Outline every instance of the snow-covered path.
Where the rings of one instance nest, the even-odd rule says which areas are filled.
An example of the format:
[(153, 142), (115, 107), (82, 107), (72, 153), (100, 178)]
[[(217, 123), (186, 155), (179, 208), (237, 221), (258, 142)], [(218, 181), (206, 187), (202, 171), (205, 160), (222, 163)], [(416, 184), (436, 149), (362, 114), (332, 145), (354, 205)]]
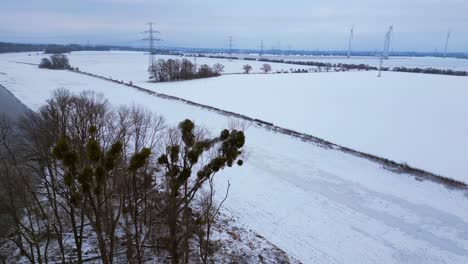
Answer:
[[(468, 198), (463, 191), (450, 190), (441, 185), (427, 181), (418, 181), (411, 175), (399, 174), (383, 169), (379, 164), (332, 149), (326, 149), (284, 135), (271, 132), (253, 125), (246, 132), (247, 157), (245, 166), (220, 173), (217, 183), (220, 191), (227, 187), (227, 181), (231, 181), (231, 191), (225, 207), (228, 212), (239, 217), (239, 221), (305, 263), (468, 263)], [(54, 89), (63, 87), (75, 92), (93, 90), (102, 93), (114, 104), (141, 104), (165, 116), (169, 124), (175, 124), (187, 117), (214, 132), (226, 126), (229, 120), (224, 116), (188, 105), (155, 97), (124, 86), (65, 71), (40, 70), (32, 66), (12, 63), (0, 57), (0, 82), (25, 104), (34, 109), (44, 103)]]

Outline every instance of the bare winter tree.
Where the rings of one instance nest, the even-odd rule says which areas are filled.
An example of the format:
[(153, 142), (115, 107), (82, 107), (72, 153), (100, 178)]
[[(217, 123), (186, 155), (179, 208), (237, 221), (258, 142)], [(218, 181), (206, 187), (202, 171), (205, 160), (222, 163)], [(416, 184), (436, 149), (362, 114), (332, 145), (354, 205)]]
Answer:
[(49, 58), (43, 58), (39, 64), (39, 68), (56, 69), (69, 69), (71, 68), (67, 56), (63, 54), (54, 54), (50, 56), (50, 60)]
[[(171, 254), (172, 263), (179, 263), (181, 254), (184, 256), (184, 263), (189, 260), (187, 248), (180, 246), (182, 242), (187, 241), (188, 237), (193, 236), (194, 227), (191, 223), (193, 212), (192, 205), (198, 191), (208, 182), (213, 178), (215, 174), (227, 166), (230, 167), (235, 163), (242, 166), (242, 160), (238, 160), (242, 148), (245, 140), (243, 132), (235, 130), (223, 130), (218, 137), (212, 138), (208, 138), (197, 135), (194, 123), (188, 119), (179, 124), (178, 131), (174, 131), (168, 136), (166, 152), (158, 158), (158, 162), (164, 169), (166, 180), (166, 187), (167, 197), (166, 201), (167, 219), (166, 223), (169, 231), (169, 250)], [(216, 154), (208, 159), (207, 152), (213, 149)]]
[(181, 61), (176, 59), (170, 59), (166, 60), (160, 59), (154, 64), (148, 70), (150, 74), (150, 80), (157, 82), (173, 81), (178, 80), (187, 80), (197, 78), (206, 78), (210, 77), (219, 76), (224, 70), (224, 66), (218, 63), (211, 67), (207, 65), (201, 65), (196, 73), (193, 64), (189, 60), (185, 59)]
[(245, 74), (249, 74), (252, 70), (252, 66), (248, 64), (247, 64), (243, 66), (243, 70)]
[(116, 232), (123, 216), (127, 225), (123, 228), (127, 231), (127, 252), (128, 260), (138, 260), (140, 264), (144, 259), (142, 247), (147, 238), (147, 228), (151, 227), (147, 216), (152, 209), (146, 206), (148, 201), (146, 192), (151, 189), (151, 177), (155, 172), (151, 169), (139, 172), (142, 165), (135, 165), (135, 160), (142, 155), (147, 159), (151, 148), (156, 146), (158, 134), (164, 127), (164, 122), (162, 118), (140, 108), (122, 108), (118, 111), (112, 111), (105, 100), (101, 96), (90, 93), (85, 93), (77, 97), (72, 105), (71, 128), (69, 133), (60, 139), (53, 149), (53, 156), (62, 163), (64, 172), (63, 181), (72, 194), (71, 198), (75, 206), (80, 208), (96, 234), (102, 263), (112, 263), (116, 252), (116, 248), (119, 239)]
[(188, 79), (192, 79), (194, 76), (194, 67), (193, 63), (189, 60), (184, 58), (181, 63), (181, 69), (180, 73), (181, 79), (185, 80)]
[(123, 217), (125, 221), (125, 227), (127, 250), (127, 260), (131, 263), (143, 263), (145, 259), (145, 248), (154, 247), (151, 242), (154, 237), (152, 236), (154, 227), (153, 223), (156, 219), (155, 215), (158, 205), (156, 192), (157, 188), (154, 176), (157, 170), (149, 155), (157, 149), (161, 143), (159, 140), (164, 129), (164, 120), (159, 116), (155, 116), (149, 111), (136, 107), (130, 108), (122, 108), (119, 112), (121, 119), (126, 121), (125, 127), (127, 132), (126, 141), (130, 143), (133, 155), (130, 161), (129, 172), (124, 178), (123, 201)]
[(197, 220), (200, 226), (198, 228), (197, 233), (197, 237), (199, 249), (199, 254), (201, 259), (204, 264), (209, 263), (214, 263), (213, 256), (215, 252), (215, 247), (212, 243), (211, 236), (213, 228), (222, 206), (226, 200), (229, 194), (230, 187), (230, 183), (229, 183), (224, 197), (218, 205), (214, 199), (215, 192), (214, 181), (213, 176), (208, 183), (208, 190), (203, 193), (200, 200), (200, 208), (201, 206), (200, 214)]
[(0, 174), (2, 178), (0, 182), (0, 207), (3, 214), (2, 223), (7, 225), (9, 231), (4, 238), (13, 243), (26, 258), (32, 263), (47, 263), (50, 240), (50, 223), (48, 217), (48, 212), (41, 199), (36, 192), (37, 179), (33, 178), (29, 172), (25, 162), (27, 157), (21, 148), (22, 144), (19, 142), (11, 122), (4, 117), (0, 117)]
[(263, 64), (261, 68), (260, 69), (263, 73), (267, 74), (267, 73), (271, 72), (272, 69), (270, 65), (268, 64)]
[[(29, 113), (14, 131), (7, 121), (0, 123), (0, 209), (10, 218), (11, 226), (9, 235), (4, 238), (32, 263), (61, 262), (85, 263), (83, 248), (86, 243), (97, 243), (99, 261), (106, 264), (115, 262), (116, 257), (122, 256), (130, 263), (146, 263), (163, 250), (169, 253), (173, 263), (187, 263), (195, 257), (194, 251), (199, 251), (201, 260), (205, 263), (210, 260), (213, 252), (211, 245), (211, 230), (223, 202), (215, 203), (213, 177), (221, 170), (235, 164), (242, 165), (241, 155), (245, 139), (243, 131), (235, 129), (224, 130), (216, 137), (209, 137), (204, 130), (196, 128), (191, 120), (182, 121), (177, 128), (166, 128), (163, 118), (139, 107), (122, 107), (116, 110), (100, 95), (88, 91), (77, 95), (64, 90), (57, 90), (52, 98), (35, 113)], [(196, 206), (195, 201), (200, 201), (202, 189), (208, 190), (203, 207)], [(19, 260), (8, 256), (10, 262)]]
[(217, 63), (215, 64), (214, 64), (212, 68), (214, 73), (217, 75), (220, 75), (223, 71), (224, 73), (224, 65), (220, 64), (221, 63)]
[(64, 233), (71, 232), (75, 243), (77, 262), (82, 263), (82, 248), (84, 226), (89, 223), (95, 231), (99, 246), (101, 259), (105, 263), (111, 263), (115, 244), (115, 231), (120, 212), (119, 199), (113, 200), (114, 188), (119, 175), (124, 171), (118, 162), (121, 146), (118, 127), (113, 123), (115, 119), (106, 102), (102, 97), (92, 93), (85, 93), (75, 96), (64, 90), (58, 90), (52, 99), (36, 113), (31, 113), (26, 117), (21, 126), (27, 148), (26, 152), (29, 157), (27, 165), (32, 170), (29, 174), (38, 179), (38, 185), (30, 194), (40, 197), (50, 211), (41, 223), (47, 223), (56, 236), (62, 262), (66, 261), (66, 254)]
[(39, 68), (48, 68), (48, 69), (52, 68), (52, 63), (49, 58), (45, 58), (41, 59), (41, 61), (39, 65)]

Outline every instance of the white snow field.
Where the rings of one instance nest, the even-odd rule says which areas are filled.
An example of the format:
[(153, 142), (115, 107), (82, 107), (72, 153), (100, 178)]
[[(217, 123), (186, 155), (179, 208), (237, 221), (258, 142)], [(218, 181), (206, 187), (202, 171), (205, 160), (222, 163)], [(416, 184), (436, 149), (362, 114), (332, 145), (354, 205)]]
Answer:
[[(223, 171), (218, 177), (219, 197), (230, 180), (231, 184), (230, 195), (225, 205), (225, 211), (237, 217), (239, 222), (261, 235), (304, 263), (468, 263), (468, 200), (466, 191), (452, 190), (431, 181), (417, 181), (413, 176), (392, 172), (373, 162), (332, 149), (325, 149), (311, 143), (306, 143), (286, 135), (271, 132), (257, 126), (251, 126), (246, 132), (246, 141), (247, 158), (244, 166)], [(141, 104), (164, 115), (171, 125), (188, 118), (214, 132), (226, 126), (228, 117), (175, 101), (165, 100), (125, 86), (66, 71), (41, 70), (34, 66), (8, 62), (7, 55), (0, 55), (0, 84), (7, 88), (29, 107), (36, 109), (49, 97), (54, 89), (63, 87), (75, 92), (90, 90), (102, 93), (114, 104)], [(289, 104), (285, 103), (276, 106), (283, 109)], [(233, 92), (223, 92), (227, 96), (235, 96)], [(375, 102), (377, 107), (383, 102)], [(308, 119), (309, 124), (315, 120)]]
[[(177, 96), (190, 100), (243, 114), (325, 139), (344, 146), (401, 162), (405, 162), (412, 166), (468, 183), (468, 117), (468, 78), (451, 76), (420, 74), (385, 72), (383, 78), (377, 78), (375, 72), (341, 72), (298, 74), (276, 74), (228, 75), (209, 79), (155, 84), (147, 82), (148, 75), (145, 69), (147, 65), (147, 56), (134, 52), (78, 52), (70, 54), (70, 62), (81, 70), (127, 82), (131, 81), (135, 84), (155, 91)], [(16, 61), (28, 61), (37, 63), (43, 55), (37, 56), (27, 56), (21, 54), (16, 57)], [(229, 60), (207, 59), (212, 64), (218, 62), (225, 63)], [(228, 69), (233, 64), (226, 64)]]
[[(468, 59), (454, 58), (428, 57), (389, 57), (389, 59), (384, 61), (383, 67), (401, 67), (401, 66), (409, 68), (430, 68), (447, 69), (463, 71), (468, 71)], [(295, 61), (309, 61), (329, 63), (335, 64), (339, 63), (350, 64), (365, 64), (377, 67), (379, 66), (379, 56), (370, 57), (372, 56), (352, 56), (349, 58), (342, 56), (310, 56), (266, 55), (263, 58), (274, 59), (279, 59)], [(257, 58), (259, 55), (245, 55), (244, 57)]]
[[(92, 51), (83, 51), (81, 52), (73, 52), (68, 56), (73, 66), (84, 67), (83, 70), (87, 70), (96, 74), (103, 75), (106, 77), (112, 77), (116, 79), (123, 77), (130, 76), (137, 80), (141, 80), (145, 82), (148, 78), (148, 54), (143, 52), (123, 51), (98, 52)], [(296, 65), (245, 60), (233, 60), (202, 57), (196, 57), (196, 63), (198, 66), (204, 64), (211, 66), (216, 63), (220, 63), (225, 66), (224, 73), (243, 73), (243, 65), (248, 64), (252, 66), (252, 73), (259, 73), (261, 68), (264, 63), (270, 64), (273, 72), (282, 70), (287, 71), (291, 69), (316, 69), (312, 66), (306, 66)], [(20, 53), (24, 56), (20, 56), (23, 61), (34, 63), (39, 63), (41, 58), (48, 56), (41, 53), (29, 52), (31, 53)], [(194, 57), (186, 56), (164, 55), (157, 55), (155, 59), (188, 59), (194, 63)], [(112, 68), (116, 70), (115, 72), (110, 72), (105, 69)], [(114, 67), (119, 64), (119, 67)], [(123, 81), (129, 81), (125, 79)]]
[(271, 75), (227, 76), (190, 82), (150, 84), (143, 85), (156, 91), (180, 97), (247, 115), (323, 138), (332, 142), (397, 161), (468, 183), (468, 77), (462, 77), (386, 72), (382, 78), (376, 78), (376, 72), (345, 72)]
[[(384, 61), (384, 67), (400, 67), (402, 66), (410, 68), (430, 68), (447, 69), (464, 71), (468, 71), (468, 59), (447, 58), (433, 57), (390, 57), (389, 59)], [(361, 64), (367, 64), (373, 66), (378, 67), (379, 63), (379, 58), (375, 57), (355, 57), (347, 58), (343, 57), (319, 58), (310, 59), (313, 61), (317, 61), (333, 63)]]

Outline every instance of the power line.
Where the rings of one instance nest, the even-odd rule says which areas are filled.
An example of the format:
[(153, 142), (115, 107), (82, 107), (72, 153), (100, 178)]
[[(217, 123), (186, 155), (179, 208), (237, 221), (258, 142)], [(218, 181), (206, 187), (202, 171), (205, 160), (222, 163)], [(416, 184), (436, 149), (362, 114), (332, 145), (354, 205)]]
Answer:
[(231, 36), (230, 35), (228, 40), (229, 52), (229, 59), (231, 62), (232, 58), (232, 54), (233, 42), (233, 37)]
[(263, 40), (261, 40), (260, 49), (260, 54), (258, 55), (263, 56), (264, 50), (264, 44)]
[(193, 72), (196, 73), (197, 71), (197, 61), (196, 57), (197, 59), (197, 54), (194, 53), (194, 65)]
[(153, 24), (155, 23), (149, 22), (148, 24), (149, 26), (149, 30), (145, 31), (144, 32), (144, 33), (148, 33), (148, 37), (142, 40), (149, 41), (149, 51), (148, 49), (149, 55), (149, 67), (153, 66), (155, 62), (155, 41), (159, 41), (162, 39), (155, 37), (155, 35), (160, 33), (160, 32), (153, 29)]

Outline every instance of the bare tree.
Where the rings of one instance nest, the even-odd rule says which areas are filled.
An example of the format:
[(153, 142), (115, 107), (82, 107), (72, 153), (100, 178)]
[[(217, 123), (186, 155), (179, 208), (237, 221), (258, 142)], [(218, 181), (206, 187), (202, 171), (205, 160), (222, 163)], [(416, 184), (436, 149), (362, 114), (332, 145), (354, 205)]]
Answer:
[(194, 72), (194, 66), (189, 60), (185, 59), (181, 61), (176, 59), (171, 59), (165, 60), (161, 59), (148, 68), (150, 79), (156, 82), (172, 81), (179, 80), (186, 80), (196, 78), (206, 78), (210, 77), (219, 76), (224, 70), (224, 66), (218, 63), (211, 67), (207, 65), (201, 65), (197, 72)]
[(148, 242), (152, 238), (155, 216), (152, 210), (156, 210), (156, 184), (153, 175), (155, 175), (157, 168), (151, 164), (149, 155), (159, 146), (161, 135), (165, 127), (163, 118), (143, 109), (134, 106), (131, 108), (122, 108), (119, 112), (122, 120), (126, 123), (125, 127), (127, 132), (126, 141), (129, 142), (133, 153), (130, 163), (129, 172), (124, 178), (123, 201), (123, 216), (125, 220), (125, 228), (127, 243), (127, 260), (131, 263), (143, 263), (145, 258), (145, 248), (151, 247)]
[(271, 72), (272, 69), (270, 65), (268, 64), (263, 64), (261, 68), (260, 69), (263, 73), (267, 74), (267, 73)]
[(6, 213), (7, 219), (11, 224), (9, 234), (5, 238), (12, 242), (31, 263), (47, 263), (50, 241), (50, 223), (47, 210), (42, 199), (37, 191), (38, 179), (31, 176), (30, 171), (26, 163), (27, 157), (22, 148), (23, 145), (16, 136), (18, 132), (13, 126), (12, 122), (4, 117), (0, 117), (0, 173), (2, 176), (0, 183), (0, 208)]
[(252, 124), (252, 122), (250, 121), (244, 120), (242, 119), (233, 118), (229, 119), (227, 126), (229, 130), (236, 130), (244, 132), (248, 130)]
[(62, 54), (54, 54), (50, 56), (50, 60), (49, 58), (43, 58), (40, 63), (38, 68), (57, 69), (70, 69), (71, 67), (69, 63), (69, 61), (66, 55)]
[[(243, 132), (235, 130), (223, 130), (218, 137), (212, 138), (201, 137), (196, 135), (194, 123), (188, 119), (179, 124), (178, 131), (173, 131), (167, 140), (167, 145), (166, 152), (158, 158), (158, 162), (163, 168), (165, 173), (167, 198), (166, 202), (167, 218), (167, 226), (169, 230), (169, 247), (172, 259), (172, 263), (179, 263), (181, 252), (186, 262), (188, 259), (186, 246), (181, 248), (181, 242), (185, 241), (189, 236), (193, 236), (194, 227), (189, 224), (193, 211), (192, 206), (193, 200), (198, 192), (205, 182), (210, 181), (218, 171), (226, 167), (230, 167), (237, 161), (238, 165), (242, 165), (242, 161), (237, 159), (241, 152), (245, 140)], [(212, 149), (217, 155), (208, 159), (207, 154)], [(198, 164), (199, 161), (204, 163)], [(203, 162), (206, 158), (207, 162)]]
[(249, 74), (252, 70), (252, 66), (248, 64), (244, 65), (243, 66), (243, 70), (245, 74)]
[(36, 191), (44, 198), (52, 212), (49, 216), (51, 225), (57, 237), (63, 263), (65, 259), (65, 255), (63, 243), (63, 233), (71, 229), (77, 251), (77, 262), (82, 263), (83, 230), (86, 221), (90, 222), (96, 234), (103, 263), (110, 263), (114, 248), (116, 224), (119, 217), (119, 207), (115, 210), (114, 205), (119, 203), (111, 201), (114, 185), (114, 181), (122, 170), (117, 169), (114, 164), (118, 157), (117, 153), (119, 148), (117, 132), (113, 123), (114, 118), (109, 110), (106, 100), (96, 94), (87, 92), (75, 96), (64, 90), (58, 90), (53, 98), (36, 113), (32, 113), (27, 116), (22, 124), (30, 158), (29, 167), (34, 169), (33, 174), (40, 178), (40, 184)]
[(223, 71), (224, 73), (224, 65), (220, 64), (221, 63), (217, 63), (215, 64), (214, 64), (212, 68), (214, 73), (217, 75), (220, 75)]
[(189, 60), (184, 58), (181, 63), (181, 70), (180, 75), (182, 80), (192, 79), (194, 74), (194, 67), (193, 63)]
[(52, 68), (52, 63), (49, 58), (45, 58), (41, 59), (41, 61), (39, 65), (39, 68), (46, 68), (48, 69)]
[[(31, 263), (46, 263), (50, 261), (84, 263), (83, 246), (88, 232), (97, 242), (100, 261), (105, 264), (112, 263), (117, 255), (124, 254), (129, 263), (145, 263), (162, 248), (169, 251), (173, 263), (189, 262), (191, 253), (198, 250), (204, 263), (211, 258), (211, 230), (223, 202), (216, 204), (213, 199), (215, 191), (213, 182), (216, 172), (235, 164), (242, 165), (243, 146), (245, 141), (243, 129), (238, 130), (233, 122), (230, 130), (225, 129), (216, 137), (209, 137), (205, 130), (197, 128), (191, 120), (182, 121), (177, 128), (167, 129), (163, 118), (138, 107), (124, 107), (114, 110), (102, 96), (91, 92), (85, 92), (75, 95), (65, 90), (57, 90), (52, 98), (36, 113), (29, 113), (20, 124), (18, 135), (13, 137), (8, 122), (0, 122), (0, 173), (7, 179), (0, 181), (0, 208), (9, 214), (12, 224), (10, 242), (26, 256)], [(204, 207), (199, 209), (194, 203), (199, 199), (199, 192), (205, 185), (210, 191)], [(74, 251), (69, 250), (70, 241), (65, 237), (71, 232)], [(199, 248), (189, 241), (199, 236)]]
[(206, 78), (214, 76), (214, 74), (212, 68), (206, 64), (203, 64), (202, 66), (201, 64), (197, 72), (197, 77), (202, 78)]
[(214, 178), (212, 177), (208, 183), (209, 189), (202, 195), (201, 202), (201, 208), (200, 215), (197, 220), (200, 226), (196, 235), (198, 240), (199, 252), (200, 257), (203, 263), (207, 263), (210, 262), (214, 263), (213, 256), (215, 252), (215, 248), (211, 240), (212, 229), (218, 215), (222, 206), (226, 200), (229, 194), (230, 187), (230, 183), (228, 181), (228, 186), (224, 197), (218, 205), (214, 200), (215, 191), (214, 184)]

